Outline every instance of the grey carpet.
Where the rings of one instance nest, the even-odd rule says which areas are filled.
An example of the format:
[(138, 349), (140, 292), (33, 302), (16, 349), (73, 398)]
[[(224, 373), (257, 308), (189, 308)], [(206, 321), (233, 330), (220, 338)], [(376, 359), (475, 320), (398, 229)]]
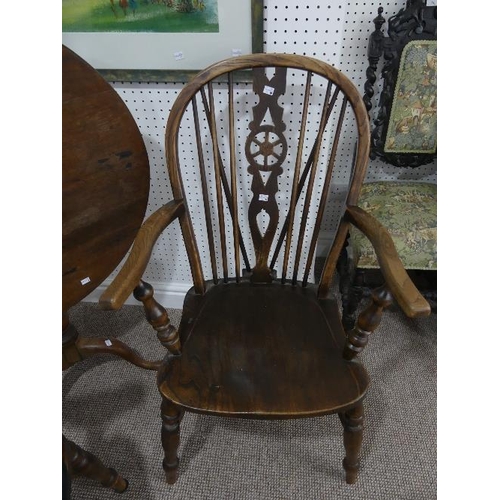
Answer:
[[(355, 486), (344, 483), (342, 428), (337, 415), (292, 421), (254, 421), (186, 414), (181, 425), (180, 474), (178, 482), (171, 487), (165, 483), (161, 463), (163, 457), (160, 439), (160, 397), (156, 389), (155, 374), (109, 356), (99, 356), (83, 361), (63, 374), (63, 431), (67, 437), (97, 456), (108, 466), (113, 467), (129, 480), (129, 489), (121, 496), (86, 478), (74, 478), (72, 500), (127, 499), (149, 500), (164, 499), (260, 499), (264, 500), (303, 499), (436, 499), (436, 313), (424, 319), (408, 320), (398, 310), (386, 313), (379, 328), (361, 357), (372, 378), (372, 384), (365, 402), (366, 425), (362, 450), (360, 476)], [(82, 335), (116, 337), (134, 347), (149, 359), (159, 359), (163, 352), (154, 332), (145, 321), (141, 307), (126, 306), (119, 312), (103, 312), (94, 304), (79, 304), (70, 311), (70, 318)], [(171, 310), (173, 324), (179, 323), (179, 311)]]

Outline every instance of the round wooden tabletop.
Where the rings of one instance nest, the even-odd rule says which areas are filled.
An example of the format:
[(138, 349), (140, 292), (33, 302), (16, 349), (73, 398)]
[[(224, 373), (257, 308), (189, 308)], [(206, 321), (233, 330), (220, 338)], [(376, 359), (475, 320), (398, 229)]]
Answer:
[(124, 102), (113, 88), (101, 77), (97, 71), (67, 47), (62, 46), (62, 158), (63, 162), (62, 225), (63, 236), (62, 241), (63, 266), (62, 273), (62, 299), (64, 312), (87, 296), (116, 268), (129, 249), (144, 218), (147, 206), (149, 187), (149, 164), (144, 142), (135, 121)]

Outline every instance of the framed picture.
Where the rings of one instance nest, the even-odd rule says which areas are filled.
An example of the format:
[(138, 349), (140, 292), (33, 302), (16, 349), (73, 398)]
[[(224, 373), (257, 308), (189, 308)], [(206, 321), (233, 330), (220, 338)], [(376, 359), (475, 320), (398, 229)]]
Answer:
[(62, 43), (78, 54), (97, 70), (109, 81), (151, 81), (186, 82), (199, 71), (216, 62), (236, 55), (263, 52), (263, 0), (141, 0), (62, 0)]

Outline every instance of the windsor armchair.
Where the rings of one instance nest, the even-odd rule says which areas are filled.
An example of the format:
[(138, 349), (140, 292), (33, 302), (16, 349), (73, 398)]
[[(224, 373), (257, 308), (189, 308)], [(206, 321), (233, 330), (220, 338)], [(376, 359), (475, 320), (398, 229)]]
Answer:
[[(374, 91), (378, 80), (382, 85), (378, 108), (374, 113), (371, 140), (371, 158), (399, 168), (406, 180), (384, 180), (363, 184), (358, 205), (375, 217), (389, 230), (404, 266), (418, 281), (419, 287), (428, 299), (436, 299), (437, 245), (437, 186), (433, 183), (417, 181), (419, 172), (410, 170), (432, 162), (436, 158), (437, 142), (437, 6), (426, 6), (426, 0), (408, 0), (406, 7), (389, 19), (386, 37), (381, 30), (385, 22), (381, 6), (374, 21), (376, 29), (369, 38), (367, 79), (363, 99), (368, 111), (372, 110)], [(377, 258), (369, 241), (355, 228), (350, 235), (348, 247), (342, 252), (339, 265), (343, 308), (343, 320), (345, 328), (350, 329), (354, 324), (357, 309), (364, 292), (379, 279)], [(378, 72), (378, 62), (384, 56), (383, 68)]]
[[(370, 136), (366, 110), (356, 88), (344, 75), (326, 63), (298, 55), (256, 54), (224, 60), (199, 73), (180, 93), (171, 109), (166, 130), (167, 163), (174, 199), (150, 217), (141, 228), (128, 260), (100, 299), (104, 308), (119, 308), (141, 278), (158, 235), (176, 218), (180, 223), (194, 284), (185, 299), (181, 321), (177, 331), (164, 314), (153, 323), (169, 351), (158, 373), (158, 385), (162, 398), (162, 439), (165, 455), (163, 465), (169, 484), (177, 481), (180, 422), (185, 411), (221, 416), (266, 419), (299, 418), (338, 413), (343, 424), (346, 455), (343, 463), (348, 484), (356, 481), (363, 425), (363, 402), (370, 378), (357, 357), (394, 296), (409, 316), (427, 315), (430, 308), (407, 277), (386, 231), (372, 217), (355, 206), (368, 158)], [(344, 332), (331, 285), (337, 260), (351, 222), (356, 225), (373, 241), (387, 284), (374, 294), (373, 301), (351, 332)], [(352, 180), (345, 194), (345, 208), (318, 285), (310, 278), (321, 220), (324, 215), (336, 168)], [(236, 81), (238, 72), (250, 77), (251, 83)], [(355, 147), (355, 162), (350, 154), (338, 153)], [(194, 152), (189, 152), (188, 144), (195, 144)]]

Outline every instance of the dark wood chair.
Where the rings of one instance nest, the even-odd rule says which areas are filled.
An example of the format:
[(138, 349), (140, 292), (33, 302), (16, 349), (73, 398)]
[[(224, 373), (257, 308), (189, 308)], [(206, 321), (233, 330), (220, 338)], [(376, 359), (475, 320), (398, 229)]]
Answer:
[[(409, 0), (405, 8), (389, 19), (386, 36), (381, 32), (385, 22), (381, 6), (374, 21), (376, 28), (369, 38), (367, 79), (363, 98), (368, 112), (372, 110), (375, 87), (382, 86), (378, 104), (373, 113), (370, 157), (406, 170), (430, 163), (436, 158), (437, 144), (437, 6), (426, 6), (426, 0)], [(437, 184), (412, 180), (382, 181), (364, 183), (357, 204), (379, 220), (389, 231), (405, 268), (426, 298), (435, 304), (437, 296)], [(346, 329), (352, 328), (361, 298), (369, 293), (370, 288), (378, 285), (381, 279), (377, 258), (370, 243), (362, 233), (355, 229), (350, 233), (349, 244), (342, 252), (339, 264), (343, 309), (343, 322)], [(384, 62), (379, 72), (379, 62), (383, 55)]]
[[(358, 357), (380, 320), (383, 309), (395, 298), (409, 317), (430, 314), (429, 306), (407, 276), (386, 230), (375, 219), (356, 206), (369, 155), (370, 136), (367, 112), (357, 89), (343, 74), (326, 63), (299, 55), (257, 54), (224, 60), (199, 73), (179, 94), (170, 112), (166, 133), (167, 161), (174, 199), (146, 220), (124, 265), (101, 299), (103, 308), (119, 308), (140, 281), (156, 238), (175, 219), (180, 223), (194, 284), (186, 296), (179, 330), (174, 329), (165, 315), (154, 323), (169, 351), (158, 373), (158, 385), (162, 398), (162, 441), (165, 453), (163, 465), (169, 484), (177, 481), (180, 422), (185, 411), (218, 416), (263, 419), (301, 418), (338, 413), (344, 428), (346, 482), (356, 482), (363, 427), (363, 401), (369, 385), (369, 377)], [(351, 223), (360, 228), (374, 245), (387, 283), (373, 294), (373, 300), (351, 332), (344, 332), (336, 299), (331, 288), (337, 261)], [(351, 180), (344, 213), (331, 246), (319, 283), (314, 285), (311, 272), (319, 230), (336, 168), (348, 169)], [(356, 147), (343, 164), (339, 151)], [(288, 102), (301, 100), (300, 115)], [(193, 156), (185, 144), (197, 145)], [(346, 129), (356, 137), (343, 140)]]

